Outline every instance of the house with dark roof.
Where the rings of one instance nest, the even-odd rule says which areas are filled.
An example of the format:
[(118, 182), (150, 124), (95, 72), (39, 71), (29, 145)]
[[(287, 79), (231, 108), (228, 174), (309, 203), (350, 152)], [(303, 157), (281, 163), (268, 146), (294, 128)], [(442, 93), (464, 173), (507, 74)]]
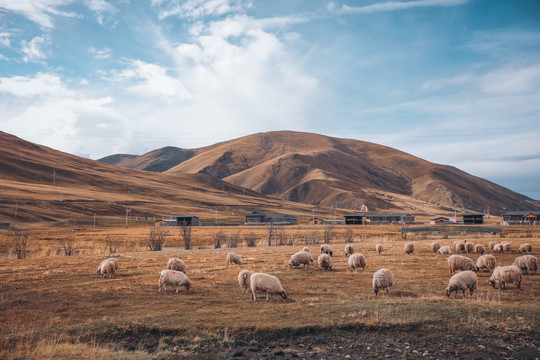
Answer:
[(463, 224), (482, 224), (484, 223), (484, 219), (485, 213), (463, 213), (458, 215), (463, 218)]
[(507, 211), (503, 216), (503, 220), (511, 224), (540, 224), (540, 211)]
[(256, 212), (251, 213), (246, 215), (246, 220), (245, 222), (247, 225), (252, 224), (265, 224), (286, 225), (291, 225), (299, 223), (295, 215), (282, 214), (264, 214)]
[(370, 223), (385, 224), (405, 224), (414, 223), (414, 216), (407, 213), (397, 213), (395, 214), (371, 214), (366, 217)]
[(361, 213), (357, 213), (359, 214), (350, 214), (344, 215), (345, 223), (347, 225), (360, 225), (364, 223), (365, 219), (366, 219), (365, 214)]

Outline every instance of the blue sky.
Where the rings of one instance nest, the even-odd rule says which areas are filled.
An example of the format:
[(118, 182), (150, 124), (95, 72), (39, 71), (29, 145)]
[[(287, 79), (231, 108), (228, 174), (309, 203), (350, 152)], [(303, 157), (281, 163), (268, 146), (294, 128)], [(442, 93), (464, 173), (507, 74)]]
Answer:
[(257, 1), (239, 0), (17, 0), (0, 0), (0, 130), (67, 152), (95, 159), (115, 153), (141, 154), (164, 146), (193, 148), (257, 132), (277, 130), (296, 130), (369, 141), (387, 145), (437, 163), (449, 164), (540, 200), (540, 1), (473, 0), (347, 1), (290, 0)]

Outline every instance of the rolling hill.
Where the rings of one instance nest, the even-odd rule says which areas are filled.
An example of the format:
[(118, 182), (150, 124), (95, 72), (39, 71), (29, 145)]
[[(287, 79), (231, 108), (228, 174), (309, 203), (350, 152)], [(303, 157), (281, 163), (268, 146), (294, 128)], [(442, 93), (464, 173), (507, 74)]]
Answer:
[[(291, 201), (322, 206), (374, 211), (395, 209), (415, 213), (425, 211), (425, 207), (438, 208), (442, 211), (451, 211), (453, 207), (475, 211), (483, 211), (488, 208), (498, 215), (503, 209), (540, 209), (539, 203), (525, 196), (486, 180), (467, 173), (451, 166), (436, 164), (392, 148), (372, 143), (350, 139), (341, 139), (316, 134), (287, 131), (254, 134), (203, 148), (188, 150), (165, 148), (130, 159), (128, 164), (122, 161), (110, 162), (122, 166), (150, 169), (153, 163), (160, 164), (160, 171), (170, 175), (205, 174), (232, 184), (268, 195)], [(176, 154), (191, 154), (183, 158)]]

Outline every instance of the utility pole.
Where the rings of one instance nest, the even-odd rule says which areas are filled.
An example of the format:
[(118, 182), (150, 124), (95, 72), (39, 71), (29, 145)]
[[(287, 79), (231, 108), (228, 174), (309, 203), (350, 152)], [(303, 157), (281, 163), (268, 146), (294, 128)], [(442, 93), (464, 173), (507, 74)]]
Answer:
[(215, 225), (217, 225), (217, 219), (218, 213), (218, 209), (216, 209), (215, 212)]
[(126, 230), (128, 227), (128, 216), (131, 211), (131, 209), (130, 208), (126, 208)]

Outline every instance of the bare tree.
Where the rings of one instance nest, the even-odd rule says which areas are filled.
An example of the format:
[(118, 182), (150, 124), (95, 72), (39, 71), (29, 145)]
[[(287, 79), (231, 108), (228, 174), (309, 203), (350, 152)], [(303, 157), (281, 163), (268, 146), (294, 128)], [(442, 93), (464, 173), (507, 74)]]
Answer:
[(109, 249), (110, 254), (118, 252), (117, 251), (118, 244), (119, 246), (121, 242), (121, 240), (120, 239), (116, 239), (110, 236), (107, 236), (105, 240), (106, 243)]
[(191, 224), (186, 222), (187, 221), (183, 221), (180, 226), (181, 228), (181, 237), (184, 243), (186, 251), (187, 250), (191, 249), (192, 233), (192, 226)]
[(161, 251), (162, 248), (164, 244), (166, 236), (168, 236), (168, 231), (159, 226), (154, 226), (150, 231), (147, 237), (146, 238), (146, 243), (147, 245), (151, 251)]
[(9, 236), (14, 247), (17, 259), (22, 259), (26, 258), (27, 254), (27, 248), (28, 244), (29, 232), (21, 229), (13, 229)]
[(278, 227), (277, 226), (274, 232), (275, 240), (275, 246), (281, 246), (285, 245), (285, 231), (282, 225)]
[(74, 250), (74, 244), (75, 238), (73, 232), (74, 231), (67, 231), (61, 236), (62, 240), (64, 253), (66, 256), (70, 256), (73, 254)]
[(311, 245), (315, 243), (316, 237), (316, 233), (314, 229), (310, 228), (308, 228), (304, 233), (304, 244), (307, 245)]
[(256, 245), (257, 238), (255, 234), (253, 233), (247, 233), (244, 238), (248, 247), (255, 247)]
[(345, 241), (346, 243), (350, 243), (354, 241), (354, 232), (352, 228), (348, 228), (345, 232)]
[(238, 245), (239, 240), (240, 236), (240, 231), (236, 233), (231, 233), (229, 236), (229, 247), (232, 248), (236, 248)]
[(226, 238), (226, 235), (222, 232), (224, 231), (218, 231), (214, 236), (214, 248), (221, 248), (222, 245)]
[(330, 225), (326, 225), (324, 231), (323, 238), (323, 242), (325, 243), (329, 243), (335, 235), (334, 227)]
[(268, 246), (271, 246), (272, 242), (272, 238), (273, 238), (276, 226), (275, 225), (273, 221), (269, 223), (268, 228)]

